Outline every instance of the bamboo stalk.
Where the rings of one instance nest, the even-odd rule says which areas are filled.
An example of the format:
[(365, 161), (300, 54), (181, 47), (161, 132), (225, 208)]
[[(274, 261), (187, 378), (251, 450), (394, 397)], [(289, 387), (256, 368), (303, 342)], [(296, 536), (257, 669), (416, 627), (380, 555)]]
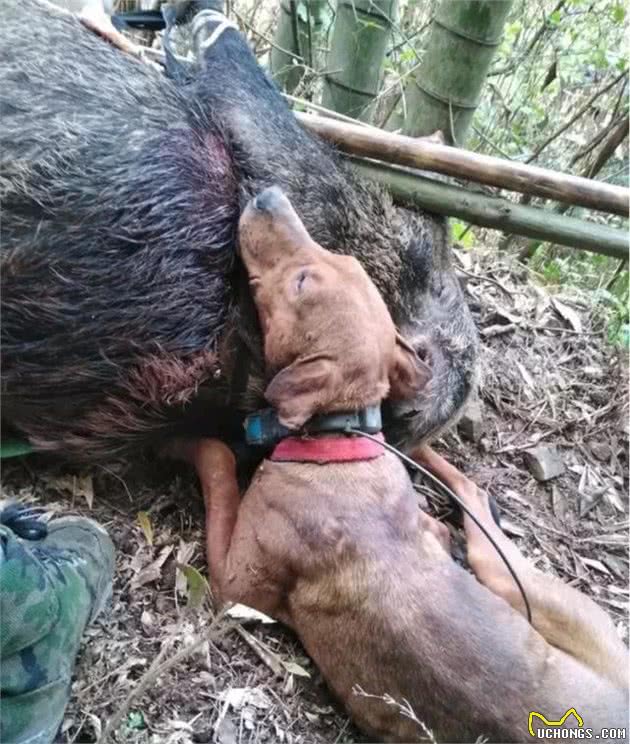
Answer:
[(407, 112), (403, 123), (395, 113), (386, 126), (390, 129), (402, 127), (405, 134), (414, 136), (428, 135), (437, 130), (441, 130), (449, 144), (462, 145), (476, 109), (491, 61), (501, 40), (503, 28), (511, 5), (511, 0), (441, 0), (433, 17), (426, 49), (416, 73), (408, 79), (404, 91)]
[(628, 217), (630, 206), (630, 189), (521, 163), (501, 159), (418, 139), (299, 112), (294, 113), (305, 127), (336, 145), (343, 152), (467, 179), (491, 186), (533, 195)]
[(590, 251), (596, 253), (623, 259), (628, 258), (628, 237), (625, 231), (530, 206), (525, 206), (503, 199), (472, 192), (457, 186), (434, 181), (419, 174), (372, 161), (353, 158), (352, 164), (357, 173), (382, 185), (388, 189), (396, 201), (415, 206), (443, 215), (456, 217), (479, 225)]
[(286, 0), (281, 0), (279, 7), (279, 12), (273, 46), (270, 53), (270, 70), (273, 77), (280, 87), (289, 92), (294, 91), (303, 75), (307, 61), (302, 55), (301, 44), (306, 38), (303, 28), (301, 28), (297, 14), (297, 3)]
[(397, 0), (338, 0), (336, 16), (327, 66), (331, 71), (325, 76), (322, 100), (323, 105), (341, 113), (366, 120), (370, 119), (370, 105), (378, 93), (386, 50), (391, 30), (391, 18), (396, 14)]
[(290, 93), (297, 88), (307, 68), (314, 68), (312, 36), (319, 33), (320, 17), (325, 5), (325, 0), (310, 0), (302, 5), (298, 0), (280, 0), (276, 31), (270, 54), (270, 69), (274, 79), (282, 89)]

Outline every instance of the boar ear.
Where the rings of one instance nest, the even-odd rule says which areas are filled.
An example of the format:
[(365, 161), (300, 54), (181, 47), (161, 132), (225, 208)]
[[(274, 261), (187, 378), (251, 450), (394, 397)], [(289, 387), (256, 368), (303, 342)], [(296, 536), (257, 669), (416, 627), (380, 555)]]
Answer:
[(297, 360), (282, 370), (272, 379), (265, 392), (265, 398), (277, 409), (279, 422), (290, 429), (298, 429), (333, 398), (336, 377), (334, 364), (328, 359), (317, 357)]
[(406, 399), (411, 398), (426, 386), (431, 377), (431, 372), (429, 366), (419, 358), (411, 346), (401, 335), (396, 333), (396, 347), (389, 373), (390, 391), (390, 397), (394, 399)]

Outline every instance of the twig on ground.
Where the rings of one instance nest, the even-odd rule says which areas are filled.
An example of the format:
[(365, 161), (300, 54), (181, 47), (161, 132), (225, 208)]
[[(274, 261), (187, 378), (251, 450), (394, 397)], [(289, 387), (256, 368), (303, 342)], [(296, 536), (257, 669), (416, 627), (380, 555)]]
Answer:
[(360, 685), (354, 685), (352, 692), (358, 696), (370, 699), (383, 701), (386, 705), (396, 707), (402, 715), (415, 723), (421, 728), (425, 735), (427, 741), (431, 742), (431, 744), (438, 744), (432, 732), (423, 721), (419, 720), (409, 702), (405, 698), (401, 704), (389, 694), (380, 695), (367, 693), (362, 689)]
[(185, 659), (189, 657), (206, 642), (216, 640), (234, 627), (231, 623), (218, 627), (225, 618), (225, 609), (222, 609), (213, 619), (208, 629), (198, 635), (196, 639), (190, 644), (181, 649), (171, 657), (166, 659), (169, 648), (165, 643), (148, 670), (143, 675), (116, 712), (109, 720), (98, 743), (107, 744), (118, 727), (134, 701), (142, 695), (152, 683), (164, 673)]
[(512, 323), (508, 324), (496, 324), (485, 328), (480, 331), (480, 335), (486, 338), (491, 338), (496, 336), (503, 335), (516, 331), (519, 327), (517, 324)]
[(595, 331), (575, 330), (562, 327), (551, 326), (531, 324), (528, 324), (527, 327), (532, 330), (547, 331), (559, 333), (565, 333), (580, 336), (599, 336), (604, 335), (604, 330)]
[(276, 676), (280, 677), (284, 676), (285, 671), (277, 657), (268, 650), (259, 640), (240, 625), (236, 625), (235, 628), (237, 632), (245, 641), (261, 660)]
[(515, 298), (514, 297), (513, 293), (506, 289), (501, 283), (494, 279), (485, 275), (476, 274), (472, 272), (466, 270), (461, 267), (457, 267), (457, 270), (467, 276), (476, 280), (490, 283), (496, 286), (507, 296), (511, 299)]

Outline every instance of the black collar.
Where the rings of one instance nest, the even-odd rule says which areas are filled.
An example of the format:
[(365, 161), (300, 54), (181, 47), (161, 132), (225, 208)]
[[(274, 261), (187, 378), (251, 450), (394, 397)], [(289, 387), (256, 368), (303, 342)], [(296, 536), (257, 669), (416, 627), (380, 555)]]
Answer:
[(244, 424), (246, 441), (248, 445), (269, 447), (290, 436), (337, 432), (347, 432), (351, 429), (356, 429), (372, 435), (380, 432), (382, 427), (380, 406), (374, 405), (355, 411), (330, 413), (315, 416), (309, 420), (299, 432), (291, 431), (279, 422), (276, 411), (270, 408), (257, 411), (246, 417)]

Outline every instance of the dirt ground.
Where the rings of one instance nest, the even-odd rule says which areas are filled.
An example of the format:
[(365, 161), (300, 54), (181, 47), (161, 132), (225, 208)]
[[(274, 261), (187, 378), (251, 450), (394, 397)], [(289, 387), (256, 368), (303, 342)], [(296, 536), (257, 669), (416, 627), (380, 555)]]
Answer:
[[(112, 608), (86, 635), (60, 742), (95, 742), (109, 722), (116, 741), (137, 743), (240, 742), (332, 743), (360, 741), (360, 737), (335, 704), (295, 637), (277, 625), (230, 617), (215, 621), (195, 567), (204, 574), (201, 501), (192, 473), (165, 463), (147, 462), (77, 471), (34, 456), (5, 462), (2, 475), (2, 497), (46, 504), (54, 512), (74, 511), (88, 515), (107, 526), (119, 552)], [(491, 257), (460, 252), (463, 274), (481, 335), (480, 431), (453, 430), (435, 446), (497, 499), (505, 529), (540, 569), (554, 574), (591, 596), (614, 618), (619, 633), (628, 640), (628, 398), (625, 363), (605, 341), (606, 330), (601, 311), (585, 296), (574, 294), (553, 295), (531, 281), (523, 269), (514, 270)], [(555, 446), (565, 472), (546, 483), (538, 483), (529, 472), (524, 452), (536, 444)], [(432, 504), (442, 503), (429, 488), (423, 489)]]

